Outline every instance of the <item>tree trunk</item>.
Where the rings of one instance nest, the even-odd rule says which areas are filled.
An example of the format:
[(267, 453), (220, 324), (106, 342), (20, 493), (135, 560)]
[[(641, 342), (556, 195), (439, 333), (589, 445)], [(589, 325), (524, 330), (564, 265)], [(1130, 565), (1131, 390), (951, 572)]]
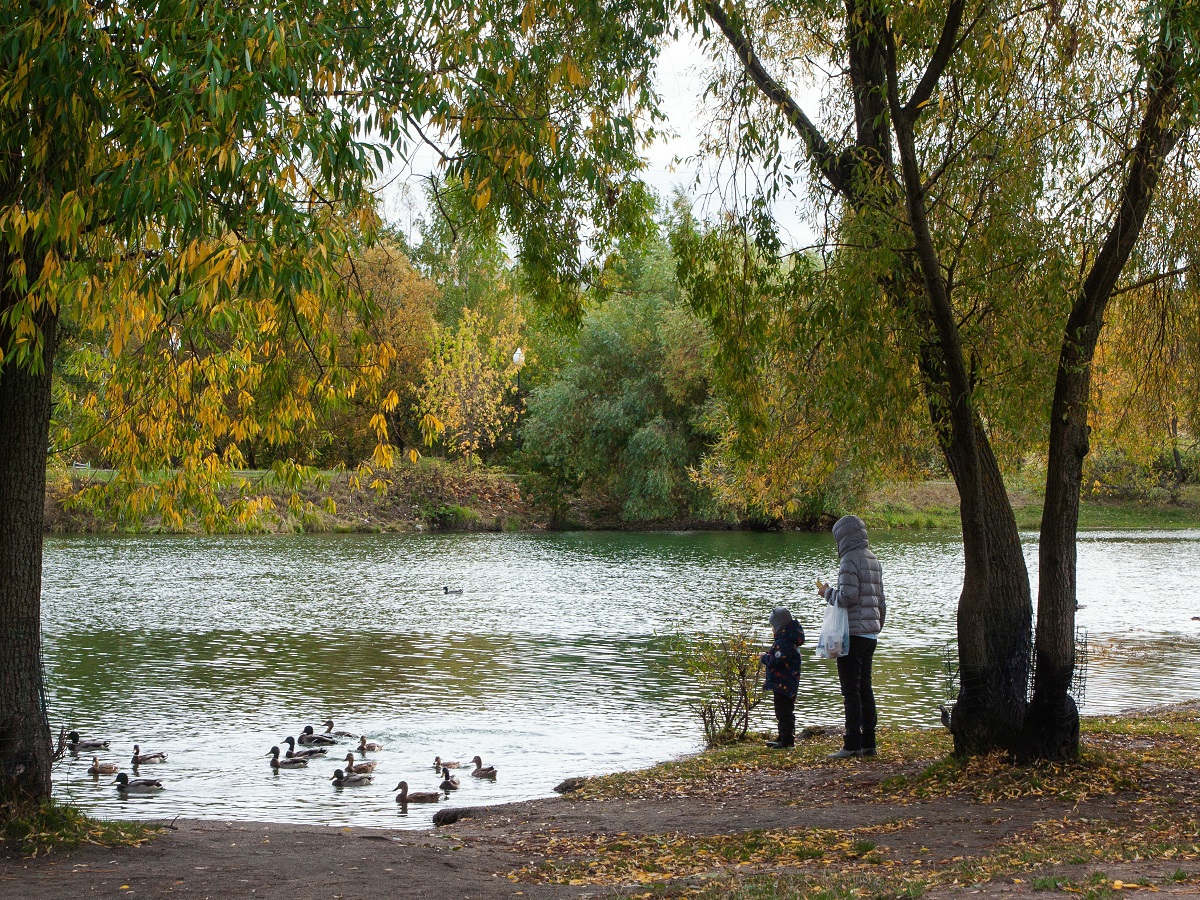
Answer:
[(1174, 489), (1172, 493), (1172, 499), (1177, 501), (1186, 479), (1186, 475), (1179, 447), (1178, 420), (1177, 416), (1172, 415), (1169, 425), (1169, 432), (1172, 443), (1172, 454), (1174, 469)]
[(1046, 489), (1039, 548), (1039, 619), (1037, 628), (1034, 695), (1016, 755), (1024, 761), (1035, 759), (1071, 759), (1078, 750), (1079, 712), (1075, 701), (1069, 692), (1075, 667), (1076, 543), (1082, 465), (1089, 448), (1087, 416), (1091, 377), (1078, 371), (1079, 360), (1068, 360), (1071, 348), (1064, 346), (1052, 409), (1062, 413), (1051, 417)]
[[(1029, 578), (1016, 522), (999, 467), (981, 424), (976, 423), (979, 485), (967, 485), (955, 476), (961, 497), (975, 493), (978, 499), (974, 509), (962, 507), (965, 559), (964, 584), (958, 607), (959, 691), (950, 722), (956, 753), (961, 756), (984, 753), (997, 749), (1012, 750), (1025, 722), (1031, 649), (1032, 605)], [(978, 547), (969, 546), (966, 536), (973, 532)], [(974, 518), (969, 530), (967, 516)]]
[[(952, 718), (956, 752), (966, 755), (1013, 747), (1024, 723), (1029, 674), (1032, 609), (1028, 575), (1014, 517), (999, 468), (985, 430), (975, 411), (954, 317), (927, 227), (911, 133), (897, 133), (896, 142), (907, 171), (906, 210), (895, 209), (892, 221), (908, 219), (916, 244), (916, 257), (902, 258), (899, 268), (883, 286), (891, 299), (918, 327), (930, 329), (915, 340), (918, 364), (935, 434), (959, 489), (965, 556), (964, 579), (958, 614), (960, 692)], [(855, 112), (855, 144), (838, 153), (781, 84), (767, 72), (737, 18), (731, 18), (719, 0), (708, 0), (704, 8), (734, 49), (749, 76), (770, 103), (775, 104), (805, 144), (807, 152), (829, 185), (855, 210), (886, 206), (900, 199), (902, 185), (895, 178), (890, 120), (911, 125), (909, 113), (897, 116), (894, 61), (885, 9), (847, 0), (848, 57)], [(929, 69), (910, 101), (914, 115), (927, 101), (954, 49), (964, 4), (953, 2)]]
[[(45, 339), (39, 367), (7, 360), (0, 369), (0, 625), (0, 801), (48, 801), (51, 790), (52, 743), (45, 706), (40, 634), (40, 602), (45, 484), (56, 316), (45, 311), (38, 321)], [(0, 328), (0, 347), (7, 347), (11, 335)], [(13, 297), (6, 295), (0, 309), (11, 309)]]
[(1069, 693), (1075, 664), (1075, 614), (1077, 603), (1076, 541), (1083, 461), (1089, 449), (1087, 417), (1091, 393), (1091, 366), (1104, 321), (1104, 312), (1140, 235), (1166, 159), (1179, 139), (1177, 74), (1182, 63), (1182, 44), (1176, 27), (1186, 5), (1178, 1), (1167, 8), (1155, 50), (1147, 69), (1149, 93), (1113, 220), (1076, 297), (1065, 327), (1051, 410), (1046, 491), (1041, 527), (1038, 613), (1033, 697), (1017, 750), (1020, 759), (1067, 759), (1078, 753), (1079, 717), (1076, 703)]

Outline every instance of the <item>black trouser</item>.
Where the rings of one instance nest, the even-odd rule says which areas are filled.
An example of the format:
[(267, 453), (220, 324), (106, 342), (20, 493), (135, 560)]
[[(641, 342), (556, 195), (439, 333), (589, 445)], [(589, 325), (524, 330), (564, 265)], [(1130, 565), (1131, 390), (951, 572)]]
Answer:
[(872, 687), (871, 670), (872, 658), (878, 641), (858, 636), (851, 636), (847, 655), (836, 659), (841, 691), (844, 699), (845, 723), (844, 749), (855, 751), (875, 748), (876, 741), (877, 711)]
[(778, 723), (778, 743), (789, 746), (793, 745), (795, 740), (795, 718), (794, 711), (796, 698), (781, 690), (775, 689), (773, 693), (774, 712)]

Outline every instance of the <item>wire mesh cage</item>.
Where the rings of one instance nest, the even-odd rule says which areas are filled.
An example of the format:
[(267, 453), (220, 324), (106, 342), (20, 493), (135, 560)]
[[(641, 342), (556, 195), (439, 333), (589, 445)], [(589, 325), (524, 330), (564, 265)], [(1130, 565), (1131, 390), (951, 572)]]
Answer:
[(957, 698), (960, 685), (960, 675), (957, 643), (952, 641), (944, 645), (942, 649), (943, 671), (943, 686), (946, 702), (952, 702)]

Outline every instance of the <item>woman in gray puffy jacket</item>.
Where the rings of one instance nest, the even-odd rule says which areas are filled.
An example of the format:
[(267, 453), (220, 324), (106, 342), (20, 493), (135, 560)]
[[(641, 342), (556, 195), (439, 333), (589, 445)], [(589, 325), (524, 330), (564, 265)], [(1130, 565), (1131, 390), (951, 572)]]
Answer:
[(837, 585), (820, 585), (819, 592), (828, 604), (844, 607), (848, 612), (850, 640), (848, 654), (836, 660), (843, 699), (846, 725), (843, 748), (830, 756), (835, 759), (874, 755), (876, 751), (877, 710), (872, 687), (871, 665), (878, 638), (887, 617), (880, 562), (869, 548), (865, 524), (858, 516), (848, 515), (838, 519), (833, 528), (840, 561)]

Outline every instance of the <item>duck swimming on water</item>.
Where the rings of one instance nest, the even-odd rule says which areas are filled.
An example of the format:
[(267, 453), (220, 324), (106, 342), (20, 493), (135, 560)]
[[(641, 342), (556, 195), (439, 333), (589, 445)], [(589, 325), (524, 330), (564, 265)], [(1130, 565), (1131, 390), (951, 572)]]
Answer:
[(470, 774), (475, 778), (495, 779), (497, 774), (495, 766), (490, 766), (484, 767), (482, 763), (481, 757), (477, 755), (472, 760), (475, 766)]
[(82, 740), (77, 731), (71, 731), (68, 735), (67, 747), (70, 752), (75, 753), (85, 751), (92, 751), (105, 750), (109, 749), (109, 741), (105, 740)]
[(295, 738), (288, 736), (283, 740), (290, 747), (285, 753), (286, 758), (310, 759), (314, 757), (325, 756), (327, 753), (327, 747), (319, 747), (305, 748), (298, 750), (295, 749)]
[(409, 803), (437, 803), (441, 797), (440, 793), (434, 792), (420, 792), (408, 793), (408, 785), (406, 781), (401, 781), (393, 790), (401, 792), (396, 796), (396, 802), (403, 805)]
[(134, 767), (146, 764), (156, 764), (168, 761), (166, 752), (157, 752), (144, 754), (140, 753), (140, 749), (139, 745), (135, 744), (133, 750), (133, 755), (131, 763)]
[(308, 760), (297, 757), (280, 759), (280, 748), (277, 746), (273, 746), (270, 752), (266, 755), (271, 757), (270, 765), (273, 770), (277, 772), (281, 769), (293, 769), (306, 768), (308, 764)]
[(305, 726), (298, 739), (298, 743), (305, 746), (329, 746), (336, 745), (337, 739), (331, 735), (323, 734), (315, 734), (312, 726)]
[(348, 753), (345, 758), (347, 764), (346, 771), (350, 774), (365, 774), (372, 773), (378, 765), (376, 761), (364, 761), (356, 763), (353, 753)]
[(323, 734), (337, 738), (352, 739), (358, 739), (360, 735), (342, 730), (334, 730), (334, 723), (332, 719), (328, 719), (323, 723), (324, 730)]
[(331, 780), (335, 787), (358, 786), (363, 786), (371, 784), (373, 780), (373, 775), (365, 773), (344, 773), (342, 769), (337, 769), (334, 774)]
[(368, 752), (373, 752), (380, 751), (384, 749), (383, 745), (373, 742), (368, 742), (364, 735), (360, 740), (357, 750), (360, 754), (364, 754)]
[(448, 768), (443, 768), (442, 773), (443, 779), (439, 786), (441, 790), (446, 791), (457, 790), (460, 786), (460, 780), (457, 776), (452, 776)]
[(95, 776), (104, 775), (114, 775), (118, 773), (119, 769), (118, 765), (114, 763), (100, 763), (98, 757), (94, 756), (92, 765), (87, 770), (87, 774)]
[(164, 788), (163, 784), (158, 779), (142, 778), (130, 779), (126, 773), (120, 772), (113, 783), (117, 785), (118, 791), (122, 793), (150, 793)]
[(442, 769), (447, 768), (455, 769), (460, 768), (462, 762), (456, 761), (443, 760), (440, 756), (436, 756), (433, 765), (434, 769), (440, 772)]

